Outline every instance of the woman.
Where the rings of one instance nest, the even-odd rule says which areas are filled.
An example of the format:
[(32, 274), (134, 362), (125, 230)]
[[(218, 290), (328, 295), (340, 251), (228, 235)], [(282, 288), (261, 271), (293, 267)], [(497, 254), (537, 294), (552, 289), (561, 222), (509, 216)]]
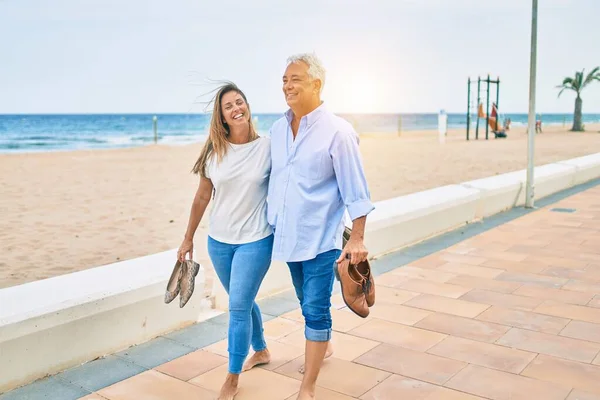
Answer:
[[(254, 300), (264, 277), (270, 265), (273, 242), (272, 230), (266, 219), (266, 202), (270, 169), (270, 139), (258, 136), (251, 122), (250, 108), (242, 91), (234, 83), (228, 83), (219, 88), (215, 97), (209, 136), (192, 171), (200, 176), (200, 182), (193, 203), (185, 237), (178, 251), (178, 259), (183, 262), (188, 254), (191, 260), (193, 253), (193, 237), (212, 196), (214, 200), (209, 223), (208, 252), (215, 270), (229, 297), (229, 308), (230, 318), (228, 332), (229, 372), (220, 392), (219, 400), (232, 400), (237, 393), (239, 373), (254, 366), (270, 362), (270, 355), (264, 338), (262, 320), (259, 307)], [(244, 364), (251, 343), (255, 354)]]

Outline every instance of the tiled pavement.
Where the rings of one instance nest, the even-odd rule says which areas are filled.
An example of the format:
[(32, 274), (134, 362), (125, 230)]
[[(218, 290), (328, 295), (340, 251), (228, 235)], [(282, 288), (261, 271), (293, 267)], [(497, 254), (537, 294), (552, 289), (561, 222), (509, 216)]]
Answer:
[[(459, 400), (491, 399), (504, 400), (588, 400), (600, 398), (600, 180), (585, 186), (539, 203), (547, 206), (534, 211), (516, 209), (394, 254), (372, 263), (379, 274), (376, 279), (377, 301), (368, 318), (362, 319), (346, 310), (338, 293), (332, 299), (335, 355), (325, 362), (319, 379), (318, 400), (366, 399)], [(148, 343), (85, 365), (4, 395), (0, 399), (51, 399), (123, 400), (162, 399), (193, 400), (214, 399), (226, 373), (226, 330), (227, 314), (212, 320), (156, 339)], [(266, 334), (273, 359), (271, 364), (242, 374), (239, 399), (295, 399), (302, 376), (296, 372), (303, 360), (303, 327), (295, 299), (289, 292), (262, 302)]]

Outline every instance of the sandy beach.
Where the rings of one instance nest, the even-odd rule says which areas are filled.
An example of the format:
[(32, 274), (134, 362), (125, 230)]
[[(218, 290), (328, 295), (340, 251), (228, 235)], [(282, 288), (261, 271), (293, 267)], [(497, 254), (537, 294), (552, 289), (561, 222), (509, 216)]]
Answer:
[[(200, 144), (183, 146), (154, 146), (126, 149), (0, 155), (0, 211), (0, 288), (6, 287), (159, 252), (178, 247), (185, 231), (190, 207), (199, 179), (189, 172), (201, 148)], [(524, 127), (510, 130), (509, 139), (466, 141), (464, 130), (451, 131), (444, 146), (438, 143), (437, 132), (404, 132), (401, 136), (362, 134), (361, 147), (372, 198), (376, 201), (426, 189), (526, 168), (527, 141)], [(600, 152), (600, 125), (589, 125), (585, 133), (568, 132), (562, 127), (544, 127), (544, 132), (536, 138), (536, 166), (593, 153)], [(201, 224), (195, 239), (197, 260), (205, 259), (206, 219)]]

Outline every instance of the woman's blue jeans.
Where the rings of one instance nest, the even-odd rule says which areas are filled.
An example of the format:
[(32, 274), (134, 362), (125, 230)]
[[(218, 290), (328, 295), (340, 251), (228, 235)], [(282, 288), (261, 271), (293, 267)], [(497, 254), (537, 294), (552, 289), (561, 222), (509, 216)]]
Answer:
[(229, 374), (240, 374), (251, 343), (254, 351), (261, 351), (267, 347), (264, 337), (261, 313), (258, 305), (255, 301), (259, 288), (271, 263), (273, 240), (273, 234), (263, 239), (253, 242), (241, 244), (229, 244), (217, 241), (208, 236), (208, 252), (218, 277), (229, 296), (229, 321), (228, 334)]

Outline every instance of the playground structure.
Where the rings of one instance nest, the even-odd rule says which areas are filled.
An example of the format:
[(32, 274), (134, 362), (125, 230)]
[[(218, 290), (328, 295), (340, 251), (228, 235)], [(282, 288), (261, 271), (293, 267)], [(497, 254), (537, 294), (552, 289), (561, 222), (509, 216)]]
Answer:
[[(479, 121), (482, 117), (486, 119), (485, 139), (488, 140), (489, 136), (489, 130), (491, 129), (495, 136), (495, 138), (506, 138), (506, 132), (509, 128), (509, 122), (505, 120), (505, 125), (502, 129), (499, 122), (500, 116), (498, 110), (499, 100), (500, 80), (499, 76), (496, 80), (491, 80), (489, 74), (486, 79), (477, 78), (477, 95), (475, 139), (479, 140)], [(469, 76), (468, 81), (468, 95), (467, 124), (466, 139), (470, 141), (470, 133), (472, 109), (473, 109), (471, 99), (471, 79)], [(492, 113), (490, 116), (490, 89), (492, 85), (496, 85), (496, 101), (492, 103)], [(483, 104), (481, 101), (481, 85), (482, 83), (486, 85), (486, 89), (485, 93), (486, 99), (486, 110), (484, 114), (483, 110)]]

